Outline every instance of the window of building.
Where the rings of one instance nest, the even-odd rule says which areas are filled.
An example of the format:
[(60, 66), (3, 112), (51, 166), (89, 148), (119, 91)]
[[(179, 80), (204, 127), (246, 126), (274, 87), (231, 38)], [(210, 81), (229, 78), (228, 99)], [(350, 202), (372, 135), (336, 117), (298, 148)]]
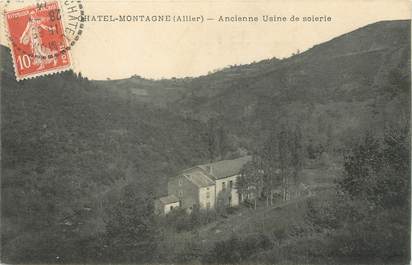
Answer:
[(173, 210), (173, 206), (170, 206), (170, 210)]
[(179, 177), (178, 184), (180, 186), (182, 186), (182, 181)]
[(206, 198), (210, 198), (210, 192), (206, 192)]
[(222, 182), (222, 189), (225, 190), (226, 188), (226, 182)]
[(229, 188), (232, 189), (233, 187), (233, 181), (231, 179), (229, 183)]
[(179, 197), (182, 197), (183, 196), (183, 192), (181, 191), (179, 191)]

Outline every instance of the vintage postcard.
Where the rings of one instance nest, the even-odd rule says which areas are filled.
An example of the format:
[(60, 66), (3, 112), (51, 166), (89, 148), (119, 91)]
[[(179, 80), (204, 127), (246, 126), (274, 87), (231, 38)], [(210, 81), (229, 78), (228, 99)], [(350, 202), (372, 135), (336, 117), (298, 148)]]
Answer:
[(411, 158), (410, 126), (411, 116), (411, 2), (407, 0), (223, 0), (127, 0), (0, 0), (1, 182), (1, 264), (410, 264)]

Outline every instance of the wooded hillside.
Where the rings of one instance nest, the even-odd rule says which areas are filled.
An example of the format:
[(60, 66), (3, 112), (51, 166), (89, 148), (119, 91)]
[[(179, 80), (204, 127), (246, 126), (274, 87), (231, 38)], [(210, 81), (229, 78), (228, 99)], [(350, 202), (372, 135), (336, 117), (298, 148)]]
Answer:
[[(234, 66), (197, 78), (162, 80), (149, 80), (138, 77), (120, 80), (91, 81), (79, 74), (69, 72), (17, 82), (14, 76), (9, 50), (1, 46), (1, 118), (2, 174), (1, 181), (2, 263), (53, 263), (118, 262), (127, 263), (197, 261), (213, 263), (250, 262), (274, 263), (347, 262), (403, 262), (409, 258), (410, 128), (410, 21), (388, 21), (373, 24), (341, 36), (286, 59), (273, 59), (242, 66)], [(241, 222), (234, 232), (204, 247), (195, 244), (209, 239), (213, 226), (227, 227), (227, 223), (208, 218), (204, 223), (195, 217), (171, 217), (171, 222), (185, 221), (185, 227), (158, 220), (153, 214), (153, 198), (165, 194), (167, 180), (180, 170), (199, 164), (251, 154), (260, 155), (272, 147), (277, 151), (282, 142), (278, 136), (287, 132), (299, 133), (299, 152), (302, 163), (300, 170), (318, 170), (322, 176), (340, 170), (333, 179), (335, 188), (299, 205), (299, 220), (292, 225), (269, 220), (277, 218), (275, 210), (267, 210), (265, 230), (250, 227), (252, 223)], [(168, 253), (167, 239), (185, 245), (177, 253)], [(251, 238), (241, 236), (244, 226), (259, 236)], [(288, 212), (280, 211), (283, 216), (293, 216), (294, 207)], [(252, 211), (246, 220), (254, 220)], [(232, 256), (224, 255), (238, 251)]]

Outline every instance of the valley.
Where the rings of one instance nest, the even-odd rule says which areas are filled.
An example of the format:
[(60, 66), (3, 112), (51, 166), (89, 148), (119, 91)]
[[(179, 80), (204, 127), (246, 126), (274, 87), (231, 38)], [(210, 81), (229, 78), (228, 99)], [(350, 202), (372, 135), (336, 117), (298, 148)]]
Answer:
[[(260, 263), (265, 264), (330, 263), (403, 264), (409, 259), (410, 157), (410, 21), (382, 21), (361, 28), (283, 59), (273, 58), (244, 65), (234, 65), (197, 77), (150, 80), (137, 75), (117, 80), (92, 80), (71, 71), (19, 82), (15, 80), (9, 48), (0, 46), (1, 64), (2, 214), (2, 261), (9, 263), (198, 263), (207, 264)], [(154, 199), (167, 194), (167, 181), (182, 170), (198, 165), (246, 156), (253, 156), (252, 163), (243, 169), (245, 185), (242, 191), (251, 200), (234, 209), (226, 208), (208, 212), (196, 211), (189, 215), (178, 209), (165, 217), (154, 216)], [(306, 196), (285, 198), (269, 203), (274, 190), (284, 187), (284, 183), (304, 184), (311, 192)], [(248, 186), (257, 187), (250, 192)]]

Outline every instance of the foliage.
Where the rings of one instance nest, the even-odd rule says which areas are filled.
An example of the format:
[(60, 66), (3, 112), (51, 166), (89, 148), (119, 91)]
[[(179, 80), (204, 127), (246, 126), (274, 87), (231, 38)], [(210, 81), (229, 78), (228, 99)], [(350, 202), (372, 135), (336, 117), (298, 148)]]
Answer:
[[(109, 245), (114, 252), (115, 247), (104, 241), (111, 228), (118, 232), (117, 242), (126, 245), (138, 238), (148, 240), (147, 244), (151, 245), (152, 239), (138, 236), (139, 230), (119, 233), (120, 223), (139, 222), (141, 209), (125, 209), (112, 212), (117, 207), (128, 207), (135, 203), (146, 201), (143, 205), (149, 205), (154, 195), (143, 198), (135, 198), (122, 190), (131, 183), (138, 181), (141, 189), (136, 189), (135, 194), (144, 189), (162, 193), (170, 172), (207, 160), (207, 140), (202, 133), (206, 127), (203, 123), (180, 117), (168, 112), (130, 100), (126, 101), (111, 90), (97, 88), (88, 80), (77, 76), (72, 72), (18, 82), (9, 76), (6, 72), (2, 72), (1, 106), (2, 116), (2, 222), (8, 229), (2, 229), (2, 261), (7, 262), (78, 262), (108, 258), (101, 253), (108, 253)], [(140, 260), (139, 252), (131, 251), (121, 257), (130, 261)], [(111, 212), (116, 219), (106, 218)], [(122, 196), (123, 204), (117, 204)]]
[(176, 232), (191, 231), (195, 230), (198, 228), (211, 222), (216, 219), (216, 212), (212, 210), (200, 210), (198, 206), (195, 206), (190, 214), (185, 209), (181, 208), (175, 208), (163, 218), (161, 222), (162, 226), (168, 226), (169, 228), (173, 228)]
[(206, 122), (207, 129), (206, 133), (208, 146), (207, 148), (210, 162), (223, 159), (227, 153), (233, 151), (233, 144), (228, 137), (224, 127), (220, 120), (216, 118), (211, 118)]
[(389, 132), (387, 131), (384, 139), (384, 143), (380, 143), (369, 134), (366, 135), (364, 142), (354, 149), (353, 154), (347, 156), (344, 166), (345, 170), (344, 178), (339, 183), (343, 191), (347, 192), (352, 198), (365, 200), (373, 202), (378, 206), (386, 208), (395, 207), (401, 207), (405, 205), (409, 202), (409, 175), (410, 171), (409, 138), (409, 129), (405, 127), (398, 130), (400, 131), (393, 130)]
[(263, 175), (256, 161), (252, 160), (244, 165), (236, 182), (236, 188), (245, 200), (253, 200), (255, 203), (256, 208), (256, 199), (260, 196), (260, 192), (262, 188), (263, 182)]
[(284, 200), (289, 199), (292, 197), (297, 197), (297, 188), (300, 183), (300, 179), (301, 171), (304, 165), (304, 155), (301, 129), (297, 124), (293, 129), (283, 124), (279, 129), (275, 130), (270, 134), (262, 148), (257, 150), (252, 162), (245, 165), (239, 179), (238, 188), (241, 193), (257, 198), (263, 193), (267, 200), (267, 204), (273, 205), (274, 191), (280, 187), (284, 190), (282, 196)]
[(410, 142), (409, 129), (404, 127), (388, 130), (383, 141), (379, 141), (369, 134), (365, 135), (363, 142), (353, 148), (353, 152), (346, 157), (344, 166), (345, 172), (339, 183), (340, 192), (335, 193), (328, 201), (320, 201), (312, 200), (308, 202), (307, 219), (313, 226), (315, 231), (323, 233), (327, 231), (331, 244), (326, 255), (330, 255), (337, 261), (350, 260), (360, 262), (403, 262), (409, 259), (409, 217), (410, 193), (409, 189), (410, 181), (410, 159), (409, 150)]
[[(285, 60), (274, 60), (232, 68), (199, 78), (152, 81), (135, 77), (130, 80), (93, 81), (71, 72), (16, 82), (9, 51), (1, 47), (1, 104), (2, 183), (1, 196), (2, 247), (1, 260), (6, 263), (47, 263), (122, 262), (132, 263), (164, 261), (154, 253), (159, 244), (158, 231), (168, 225), (156, 226), (151, 212), (153, 195), (164, 193), (167, 179), (174, 172), (206, 161), (221, 159), (238, 150), (255, 150), (255, 163), (246, 175), (268, 195), (287, 178), (297, 181), (304, 157), (331, 163), (321, 157), (345, 155), (344, 172), (334, 195), (308, 202), (307, 223), (293, 224), (267, 233), (271, 237), (239, 235), (216, 243), (207, 254), (203, 253), (201, 240), (197, 235), (202, 225), (214, 221), (216, 216), (195, 211), (191, 216), (175, 211), (168, 217), (178, 236), (193, 234), (194, 241), (184, 243), (185, 262), (202, 258), (208, 262), (230, 262), (253, 261), (258, 256), (265, 262), (291, 263), (396, 262), (405, 263), (409, 261), (410, 179), (410, 141), (409, 128), (410, 116), (410, 21), (374, 24)], [(134, 93), (137, 85), (149, 93), (149, 97), (140, 97)], [(263, 169), (262, 184), (256, 181), (256, 169)], [(249, 180), (241, 178), (240, 185), (244, 191)]]
[(139, 190), (135, 184), (124, 188), (119, 201), (108, 211), (106, 223), (106, 246), (105, 250), (106, 260), (112, 262), (124, 262), (128, 263), (137, 261), (142, 262), (150, 262), (153, 257), (146, 253), (155, 251), (156, 247), (156, 241), (155, 241), (157, 230), (154, 220), (154, 207), (149, 195), (142, 190)]

